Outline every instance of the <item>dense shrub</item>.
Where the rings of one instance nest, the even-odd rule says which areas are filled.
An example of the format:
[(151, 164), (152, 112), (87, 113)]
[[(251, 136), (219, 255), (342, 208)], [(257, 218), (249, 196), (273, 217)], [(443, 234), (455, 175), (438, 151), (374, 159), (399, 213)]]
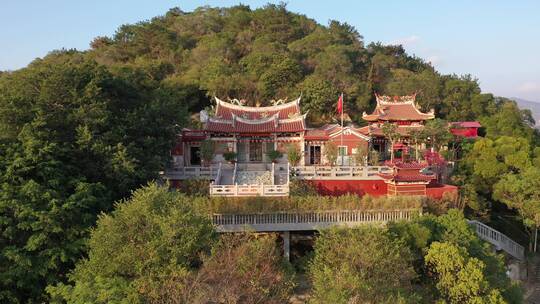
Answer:
[(258, 197), (232, 198), (225, 197), (195, 198), (192, 201), (201, 212), (212, 213), (233, 213), (240, 214), (276, 212), (304, 212), (322, 210), (384, 210), (407, 209), (421, 209), (423, 199), (419, 197), (378, 197), (378, 198), (367, 196), (360, 197), (355, 195), (345, 195), (340, 197), (322, 196), (295, 196), (280, 198)]

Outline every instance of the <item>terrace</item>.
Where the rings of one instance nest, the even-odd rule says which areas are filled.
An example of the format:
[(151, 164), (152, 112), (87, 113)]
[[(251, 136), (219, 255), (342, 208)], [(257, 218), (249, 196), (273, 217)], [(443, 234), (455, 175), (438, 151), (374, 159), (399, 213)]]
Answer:
[(220, 163), (207, 167), (182, 167), (161, 172), (162, 177), (171, 180), (204, 179), (208, 180), (210, 184), (210, 196), (289, 196), (289, 179), (302, 180), (383, 180), (379, 174), (387, 174), (392, 172), (391, 168), (384, 166), (302, 166), (292, 167), (287, 163), (234, 164), (234, 165)]

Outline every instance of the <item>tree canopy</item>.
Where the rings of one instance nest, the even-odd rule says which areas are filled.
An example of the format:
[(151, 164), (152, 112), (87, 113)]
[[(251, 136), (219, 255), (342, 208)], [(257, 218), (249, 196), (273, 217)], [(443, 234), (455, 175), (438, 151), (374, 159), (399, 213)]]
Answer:
[(131, 198), (118, 204), (112, 213), (100, 217), (90, 236), (88, 258), (80, 261), (69, 276), (69, 282), (47, 287), (52, 303), (214, 303), (218, 302), (235, 303), (283, 303), (290, 295), (293, 284), (292, 277), (284, 266), (273, 235), (256, 238), (247, 235), (223, 235), (219, 240), (206, 214), (199, 213), (191, 197), (152, 184), (134, 192)]

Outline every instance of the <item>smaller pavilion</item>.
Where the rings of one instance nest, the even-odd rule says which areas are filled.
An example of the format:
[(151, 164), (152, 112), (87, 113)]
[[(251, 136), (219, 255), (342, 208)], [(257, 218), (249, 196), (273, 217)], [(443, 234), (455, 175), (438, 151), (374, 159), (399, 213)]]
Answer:
[(409, 162), (396, 161), (392, 162), (386, 162), (385, 164), (392, 169), (391, 173), (383, 173), (379, 174), (385, 181), (387, 185), (387, 195), (391, 196), (408, 195), (418, 195), (425, 196), (427, 193), (427, 186), (435, 177), (434, 175), (422, 173), (422, 170), (428, 167), (428, 164), (424, 162)]
[(422, 131), (426, 121), (435, 118), (434, 109), (427, 113), (422, 112), (419, 106), (416, 102), (416, 94), (403, 96), (384, 96), (376, 94), (376, 99), (377, 103), (375, 109), (371, 114), (363, 113), (362, 118), (368, 122), (368, 126), (361, 128), (361, 132), (369, 135), (372, 139), (372, 148), (384, 155), (390, 150), (389, 143), (383, 134), (382, 127), (383, 123), (392, 123), (398, 125), (396, 130), (400, 135), (402, 141), (394, 146), (394, 150), (402, 150), (402, 152), (407, 152), (408, 140), (410, 134), (413, 130)]

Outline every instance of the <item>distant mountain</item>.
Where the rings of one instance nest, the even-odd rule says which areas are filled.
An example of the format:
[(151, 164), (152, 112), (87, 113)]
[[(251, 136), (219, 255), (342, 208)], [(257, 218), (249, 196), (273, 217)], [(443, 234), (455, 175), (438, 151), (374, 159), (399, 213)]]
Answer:
[(540, 102), (531, 101), (515, 97), (511, 97), (510, 99), (515, 100), (520, 108), (523, 109), (528, 109), (532, 111), (532, 114), (536, 122), (536, 128), (540, 127)]

